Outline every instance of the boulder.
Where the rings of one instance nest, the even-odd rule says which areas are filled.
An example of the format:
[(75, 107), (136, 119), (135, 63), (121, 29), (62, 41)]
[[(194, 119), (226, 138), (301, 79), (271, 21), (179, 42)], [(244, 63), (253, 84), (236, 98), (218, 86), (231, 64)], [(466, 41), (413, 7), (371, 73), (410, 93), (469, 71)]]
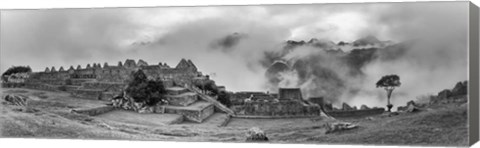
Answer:
[(268, 141), (268, 136), (267, 138), (266, 133), (259, 128), (257, 127), (252, 127), (254, 128), (250, 128), (246, 134), (246, 141), (249, 142), (264, 142)]
[(415, 105), (411, 104), (410, 103), (407, 107), (406, 112), (415, 112), (419, 111), (417, 107)]
[(452, 94), (452, 92), (450, 90), (446, 89), (438, 93), (438, 99), (445, 99), (451, 96)]
[(124, 92), (123, 94), (115, 96), (115, 97), (111, 99), (112, 106), (116, 108), (120, 108), (126, 110), (130, 110), (141, 113), (149, 113), (153, 112), (153, 109), (148, 107), (147, 107), (145, 102), (136, 102), (129, 96)]
[(405, 106), (401, 106), (397, 108), (398, 111), (409, 112), (414, 112), (419, 111), (418, 107), (417, 106), (413, 100), (406, 103), (408, 104)]
[(455, 86), (451, 91), (451, 95), (454, 96), (463, 95), (467, 95), (468, 87), (467, 81), (463, 81), (465, 82), (458, 82)]
[(327, 134), (340, 131), (353, 129), (359, 127), (356, 125), (351, 123), (345, 122), (338, 122), (334, 123), (327, 123), (323, 126), (326, 128), (325, 134)]
[(389, 117), (396, 116), (400, 114), (397, 112), (390, 112), (386, 115)]
[(26, 106), (27, 104), (27, 97), (19, 95), (11, 94), (7, 94), (9, 95), (5, 95), (3, 99), (7, 102), (7, 104), (19, 106)]

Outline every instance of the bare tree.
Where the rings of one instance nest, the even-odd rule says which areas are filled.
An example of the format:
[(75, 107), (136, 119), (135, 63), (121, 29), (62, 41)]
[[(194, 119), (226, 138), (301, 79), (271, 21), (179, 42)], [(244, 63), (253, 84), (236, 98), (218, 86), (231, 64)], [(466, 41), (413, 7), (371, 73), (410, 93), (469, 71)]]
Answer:
[(388, 75), (384, 76), (376, 83), (376, 87), (383, 87), (387, 92), (387, 102), (388, 100), (387, 104), (388, 112), (390, 112), (393, 106), (390, 102), (391, 95), (395, 87), (399, 87), (401, 85), (400, 78), (398, 75), (391, 74), (393, 75)]

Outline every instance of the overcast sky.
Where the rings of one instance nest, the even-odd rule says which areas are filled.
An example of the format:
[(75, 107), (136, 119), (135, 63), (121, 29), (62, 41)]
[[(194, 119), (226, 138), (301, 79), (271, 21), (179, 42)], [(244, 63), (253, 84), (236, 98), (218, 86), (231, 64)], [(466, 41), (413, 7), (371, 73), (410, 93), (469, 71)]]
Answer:
[[(144, 8), (76, 9), (32, 10), (5, 10), (1, 12), (1, 30), (0, 34), (1, 72), (13, 65), (30, 65), (34, 71), (42, 71), (47, 67), (66, 68), (80, 64), (84, 67), (89, 63), (107, 63), (114, 65), (126, 59), (142, 59), (151, 64), (165, 62), (174, 67), (182, 57), (191, 59), (201, 71), (212, 76), (219, 84), (224, 85), (233, 90), (259, 90), (264, 80), (263, 75), (265, 69), (258, 62), (263, 56), (263, 51), (280, 49), (281, 43), (287, 40), (307, 40), (314, 38), (349, 42), (367, 35), (374, 35), (383, 40), (401, 41), (411, 39), (425, 39), (437, 42), (441, 45), (449, 45), (454, 52), (460, 53), (452, 59), (466, 59), (467, 21), (467, 2), (438, 2), (434, 3), (393, 3), (347, 4), (297, 5), (224, 6), (208, 7), (168, 7)], [(226, 45), (216, 46), (223, 38), (237, 32), (242, 40)], [(460, 62), (462, 64), (466, 66), (466, 62)]]

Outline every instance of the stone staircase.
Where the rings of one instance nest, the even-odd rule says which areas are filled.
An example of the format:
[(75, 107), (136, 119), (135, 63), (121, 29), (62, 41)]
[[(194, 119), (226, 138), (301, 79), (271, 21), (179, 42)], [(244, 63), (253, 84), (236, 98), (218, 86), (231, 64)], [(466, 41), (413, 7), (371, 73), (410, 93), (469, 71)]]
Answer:
[(229, 108), (222, 104), (214, 98), (202, 93), (203, 92), (199, 89), (194, 87), (189, 88), (190, 91), (195, 92), (199, 95), (200, 98), (206, 101), (211, 103), (220, 110), (226, 113), (230, 116), (235, 116), (235, 112)]
[[(166, 99), (168, 101), (168, 105), (162, 105), (164, 113), (177, 114), (183, 115), (185, 120), (201, 123), (202, 122), (209, 117), (214, 113), (214, 109), (216, 108), (224, 112), (229, 116), (234, 116), (234, 111), (225, 106), (219, 102), (214, 98), (202, 93), (198, 88), (187, 88), (174, 86), (166, 88), (167, 92)], [(71, 92), (73, 96), (82, 98), (97, 99), (101, 100), (105, 99), (112, 98), (115, 93), (121, 88), (120, 84), (112, 83), (99, 83), (92, 81), (78, 81), (81, 83), (76, 83), (67, 87), (67, 92)], [(111, 90), (109, 88), (115, 88)]]
[(171, 87), (167, 89), (167, 94), (166, 98), (168, 102), (168, 105), (164, 105), (165, 113), (180, 114), (184, 116), (185, 120), (201, 123), (202, 122), (209, 117), (214, 113), (214, 104), (200, 99), (198, 98), (200, 97), (198, 93), (192, 92), (185, 88), (181, 87)]

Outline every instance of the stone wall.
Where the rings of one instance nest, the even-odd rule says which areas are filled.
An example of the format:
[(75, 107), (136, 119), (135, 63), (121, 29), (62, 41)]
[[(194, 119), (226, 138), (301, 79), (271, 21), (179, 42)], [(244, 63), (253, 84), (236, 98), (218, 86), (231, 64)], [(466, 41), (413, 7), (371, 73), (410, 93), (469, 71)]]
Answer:
[[(265, 100), (273, 100), (277, 98), (278, 96), (277, 94), (273, 94), (262, 92), (238, 92), (230, 94), (230, 98), (231, 104), (235, 106), (242, 105), (244, 104), (246, 99), (249, 98), (252, 100), (250, 101)], [(251, 96), (252, 98), (250, 98)]]
[(67, 71), (51, 71), (47, 70), (44, 72), (34, 72), (27, 81), (31, 81), (33, 83), (43, 83), (53, 85), (79, 85), (85, 81), (90, 81), (94, 80), (100, 82), (104, 82), (125, 83), (129, 80), (131, 73), (139, 69), (143, 69), (148, 78), (153, 79), (160, 79), (166, 81), (168, 85), (176, 84), (182, 86), (186, 84), (190, 84), (193, 78), (200, 74), (191, 61), (183, 60), (179, 64), (175, 69), (165, 65), (148, 65), (144, 62), (140, 62), (143, 64), (134, 64), (133, 60), (126, 60), (126, 65), (119, 64), (119, 66), (109, 66), (106, 63), (104, 67), (100, 67), (100, 64), (94, 64), (94, 67), (89, 66), (83, 69), (79, 66), (76, 70), (72, 68)]
[(213, 114), (214, 110), (214, 105), (210, 103), (202, 102), (198, 102), (193, 105), (191, 105), (187, 107), (174, 106), (168, 105), (165, 106), (165, 113), (180, 114), (184, 116), (186, 120), (187, 120), (200, 123), (202, 122), (211, 115)]
[(72, 79), (68, 79), (67, 81), (67, 85), (81, 86), (83, 83), (88, 82), (95, 81), (95, 79), (79, 79), (76, 78)]
[(372, 108), (374, 109), (356, 110), (342, 110), (330, 111), (326, 111), (326, 115), (327, 114), (333, 117), (361, 117), (378, 114), (381, 114), (385, 112), (385, 109), (383, 108)]
[(25, 88), (34, 89), (42, 90), (51, 91), (58, 91), (60, 86), (58, 85), (53, 85), (38, 83), (26, 83), (25, 86)]
[(244, 106), (236, 106), (232, 107), (238, 114), (243, 115), (266, 116), (313, 116), (320, 115), (320, 106), (316, 105), (307, 104), (302, 101), (298, 100), (286, 100), (284, 101), (275, 102), (259, 101), (245, 102)]
[(113, 82), (84, 82), (82, 85), (83, 88), (86, 89), (97, 89), (105, 91), (119, 92), (123, 91), (123, 90), (127, 84), (123, 83)]
[(2, 82), (1, 85), (2, 88), (13, 88), (24, 87), (25, 85), (25, 83), (16, 83)]

